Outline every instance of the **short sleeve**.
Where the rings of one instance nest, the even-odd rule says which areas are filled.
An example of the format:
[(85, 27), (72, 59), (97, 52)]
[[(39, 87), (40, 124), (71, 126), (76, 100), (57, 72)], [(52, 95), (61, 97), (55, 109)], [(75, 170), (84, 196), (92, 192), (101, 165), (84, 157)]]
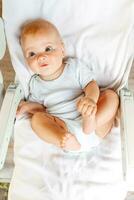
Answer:
[(79, 82), (80, 86), (82, 89), (85, 88), (86, 85), (90, 82), (94, 80), (95, 80), (95, 76), (92, 68), (92, 66), (89, 62), (89, 65), (84, 63), (83, 61), (77, 60), (76, 63), (77, 68), (76, 69), (76, 75)]
[(39, 75), (33, 75), (30, 80), (29, 83), (29, 94), (27, 100), (34, 102), (39, 102), (37, 103), (43, 104), (44, 103), (39, 94), (39, 88), (38, 83), (36, 79), (38, 76)]

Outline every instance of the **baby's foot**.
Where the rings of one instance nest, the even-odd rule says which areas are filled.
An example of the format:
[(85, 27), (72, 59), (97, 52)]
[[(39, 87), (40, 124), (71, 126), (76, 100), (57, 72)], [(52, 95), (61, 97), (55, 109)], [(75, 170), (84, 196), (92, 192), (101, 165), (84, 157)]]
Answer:
[(88, 134), (92, 132), (96, 129), (96, 122), (95, 115), (91, 115), (93, 116), (89, 116), (83, 117), (83, 132), (86, 134)]
[(62, 140), (61, 145), (61, 146), (63, 149), (72, 151), (79, 150), (81, 146), (75, 136), (70, 133), (66, 133)]

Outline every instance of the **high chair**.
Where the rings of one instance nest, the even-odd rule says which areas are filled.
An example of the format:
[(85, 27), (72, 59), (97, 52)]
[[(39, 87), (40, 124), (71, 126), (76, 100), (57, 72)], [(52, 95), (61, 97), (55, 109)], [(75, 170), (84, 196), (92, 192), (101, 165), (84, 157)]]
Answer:
[[(89, 195), (91, 200), (111, 199), (124, 200), (128, 191), (134, 191), (134, 148), (133, 141), (134, 137), (133, 133), (134, 127), (133, 119), (134, 111), (134, 91), (130, 86), (129, 77), (133, 82), (132, 71), (134, 52), (134, 43), (132, 40), (134, 33), (134, 15), (134, 2), (130, 0), (122, 1), (110, 1), (102, 0), (102, 6), (99, 0), (78, 2), (70, 0), (58, 1), (54, 0), (46, 1), (42, 1), (30, 0), (28, 1), (6, 0), (3, 3), (3, 15), (0, 19), (0, 60), (4, 55), (6, 47), (6, 39), (14, 69), (17, 75), (14, 82), (10, 84), (6, 92), (4, 92), (4, 85), (1, 70), (0, 73), (0, 166), (0, 182), (11, 182), (9, 193), (9, 200), (58, 199), (67, 199), (71, 200), (75, 198), (79, 200), (87, 200)], [(15, 114), (20, 100), (28, 95), (27, 83), (31, 75), (27, 71), (20, 47), (17, 40), (19, 33), (19, 25), (28, 18), (45, 18), (56, 23), (63, 36), (68, 56), (76, 56), (89, 62), (89, 58), (101, 68), (96, 69), (98, 83), (105, 89), (109, 87), (116, 89), (120, 97), (120, 131), (116, 126), (99, 147), (91, 151), (90, 155), (83, 155), (76, 158), (72, 156), (69, 158), (58, 150), (50, 145), (46, 144), (34, 135), (30, 127), (28, 119), (15, 120)], [(89, 179), (83, 178), (79, 175), (81, 181), (73, 183), (73, 172), (79, 171), (80, 167), (83, 173), (83, 177), (89, 177)], [(82, 23), (79, 13), (81, 8), (86, 8), (86, 3), (88, 11), (83, 14), (89, 18)], [(105, 56), (110, 55), (108, 51), (112, 50), (112, 44), (115, 48), (111, 54), (109, 64)], [(111, 75), (113, 66), (119, 67), (120, 71), (116, 68), (113, 76)], [(77, 9), (72, 13), (71, 6), (77, 5)], [(59, 166), (65, 167), (65, 171), (58, 171)], [(76, 165), (70, 169), (69, 166), (73, 161)], [(89, 3), (96, 9), (93, 13)], [(76, 30), (71, 24), (74, 19)], [(100, 78), (106, 72), (105, 80)], [(71, 14), (73, 20), (69, 19), (69, 10)], [(98, 60), (92, 57), (92, 52), (96, 56)], [(61, 18), (58, 9), (63, 12)], [(88, 49), (88, 42), (93, 47)], [(110, 65), (112, 66), (109, 73), (107, 71)], [(87, 54), (85, 48), (85, 43), (89, 54)], [(119, 22), (122, 18), (124, 25)], [(117, 177), (118, 182), (116, 182), (114, 177)], [(69, 26), (70, 30), (64, 30)], [(63, 173), (69, 173), (67, 177)], [(81, 31), (79, 24), (83, 27)], [(74, 189), (70, 190), (72, 184)], [(79, 15), (79, 20), (75, 15)], [(103, 41), (106, 45), (104, 49)], [(13, 159), (13, 149), (15, 154)], [(88, 20), (92, 22), (87, 24)], [(127, 41), (131, 46), (127, 45)], [(100, 69), (104, 66), (104, 70)], [(66, 177), (64, 181), (62, 177)], [(97, 199), (99, 195), (101, 199)], [(24, 16), (22, 11), (25, 11)], [(111, 23), (111, 28), (108, 24)], [(110, 77), (113, 80), (109, 81)], [(12, 135), (15, 131), (15, 136)], [(107, 17), (109, 17), (109, 23)]]

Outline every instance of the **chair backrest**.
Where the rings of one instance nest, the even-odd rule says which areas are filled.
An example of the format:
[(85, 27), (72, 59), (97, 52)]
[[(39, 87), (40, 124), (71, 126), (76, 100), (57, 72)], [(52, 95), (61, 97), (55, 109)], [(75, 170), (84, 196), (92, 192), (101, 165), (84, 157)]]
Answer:
[(68, 57), (69, 56), (76, 56), (88, 63), (93, 62), (92, 66), (96, 74), (96, 79), (102, 88), (110, 87), (118, 89), (126, 83), (131, 67), (134, 54), (134, 0), (93, 0), (57, 0), (25, 0), (21, 1), (15, 0), (3, 0), (3, 17), (5, 24), (6, 36), (13, 65), (18, 77), (23, 85), (26, 96), (27, 94), (27, 82), (29, 81), (30, 75), (27, 69), (22, 53), (18, 39), (20, 25), (25, 21), (29, 19), (42, 18), (49, 20), (55, 24), (63, 37)]

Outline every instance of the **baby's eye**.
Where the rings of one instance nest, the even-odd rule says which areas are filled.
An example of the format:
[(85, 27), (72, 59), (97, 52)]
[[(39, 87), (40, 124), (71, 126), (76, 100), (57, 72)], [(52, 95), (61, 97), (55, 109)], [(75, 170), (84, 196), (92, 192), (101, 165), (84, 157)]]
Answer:
[(34, 52), (30, 52), (29, 55), (29, 57), (31, 57), (35, 56), (35, 53)]
[(54, 50), (54, 48), (50, 46), (48, 46), (47, 48), (46, 46), (45, 52), (50, 52)]

